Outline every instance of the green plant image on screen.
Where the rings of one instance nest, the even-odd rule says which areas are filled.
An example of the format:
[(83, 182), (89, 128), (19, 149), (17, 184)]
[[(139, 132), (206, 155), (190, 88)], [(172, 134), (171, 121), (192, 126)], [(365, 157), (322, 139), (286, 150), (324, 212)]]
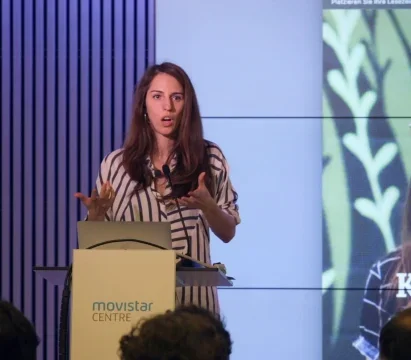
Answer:
[(373, 356), (352, 344), (360, 337), (360, 329), (365, 287), (372, 265), (395, 251), (401, 243), (401, 218), (411, 170), (411, 10), (407, 9), (327, 9), (323, 11), (323, 215), (323, 359), (364, 359), (364, 355)]

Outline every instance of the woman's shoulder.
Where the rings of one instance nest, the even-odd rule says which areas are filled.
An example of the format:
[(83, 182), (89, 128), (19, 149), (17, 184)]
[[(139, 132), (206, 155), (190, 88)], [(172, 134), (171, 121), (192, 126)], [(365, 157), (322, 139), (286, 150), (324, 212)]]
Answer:
[(398, 261), (401, 257), (401, 248), (399, 248), (386, 254), (381, 257), (373, 263), (373, 267), (378, 266), (383, 266), (388, 265), (393, 263), (397, 263)]
[(121, 165), (123, 156), (123, 149), (121, 148), (113, 151), (108, 154), (103, 158), (102, 163), (101, 165), (105, 167), (110, 168), (117, 167)]
[(221, 148), (215, 143), (211, 141), (207, 140), (205, 140), (205, 144), (209, 157), (210, 164), (216, 169), (223, 169), (227, 167), (226, 159), (224, 154)]
[(398, 264), (401, 259), (401, 249), (397, 249), (388, 253), (381, 257), (373, 263), (370, 269), (370, 273), (376, 277), (382, 282), (386, 282), (390, 280), (394, 274), (394, 273), (397, 268)]
[(220, 146), (213, 142), (208, 140), (204, 140), (205, 145), (208, 152), (211, 153), (216, 153), (222, 156), (223, 156), (223, 153), (221, 148), (220, 147)]

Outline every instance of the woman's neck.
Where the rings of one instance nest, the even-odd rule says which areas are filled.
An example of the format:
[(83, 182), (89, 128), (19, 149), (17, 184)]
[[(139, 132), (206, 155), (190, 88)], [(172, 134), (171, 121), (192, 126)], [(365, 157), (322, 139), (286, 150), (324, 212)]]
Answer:
[(174, 140), (172, 140), (162, 136), (163, 137), (158, 137), (156, 140), (156, 144), (153, 155), (154, 161), (157, 162), (165, 164), (167, 161), (173, 149), (174, 144)]

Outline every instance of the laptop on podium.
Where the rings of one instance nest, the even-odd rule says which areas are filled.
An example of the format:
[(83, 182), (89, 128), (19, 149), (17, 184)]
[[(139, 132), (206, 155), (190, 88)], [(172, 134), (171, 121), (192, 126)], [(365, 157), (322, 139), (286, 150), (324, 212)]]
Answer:
[(106, 244), (93, 248), (96, 249), (126, 250), (157, 249), (159, 248), (149, 244), (156, 245), (162, 248), (172, 250), (171, 230), (171, 226), (169, 222), (151, 222), (119, 221), (79, 221), (77, 225), (78, 235), (79, 249), (86, 249), (92, 246), (106, 241), (113, 240), (133, 239), (147, 242), (148, 244), (128, 241)]

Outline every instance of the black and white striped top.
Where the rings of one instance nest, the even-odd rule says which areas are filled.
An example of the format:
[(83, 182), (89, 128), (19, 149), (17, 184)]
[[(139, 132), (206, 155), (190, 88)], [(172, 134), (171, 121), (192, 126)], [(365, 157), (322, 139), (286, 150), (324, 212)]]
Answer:
[[(121, 163), (123, 150), (118, 149), (106, 156), (102, 162), (96, 184), (98, 193), (105, 182), (109, 181), (116, 192), (116, 196), (112, 207), (106, 214), (106, 221), (146, 221), (163, 222), (167, 221), (171, 223), (172, 245), (174, 249), (186, 254), (188, 245), (185, 236), (184, 230), (176, 207), (165, 203), (160, 194), (156, 191), (154, 182), (149, 186), (141, 190), (136, 194), (132, 194), (136, 184), (128, 175)], [(234, 217), (236, 224), (240, 223), (237, 201), (238, 196), (231, 183), (228, 163), (221, 150), (216, 144), (207, 141), (206, 145), (209, 156), (210, 165), (216, 191), (215, 199), (219, 207)], [(188, 233), (191, 238), (191, 256), (203, 262), (211, 264), (210, 247), (210, 233), (208, 224), (201, 211), (181, 206), (181, 210)], [(190, 303), (204, 307), (219, 314), (219, 306), (216, 289), (211, 287), (184, 287), (177, 289), (177, 298), (179, 303), (186, 304)], [(147, 165), (154, 175), (154, 168), (149, 157), (147, 157)], [(175, 158), (170, 164), (170, 170), (173, 171), (175, 164)], [(171, 190), (169, 186), (165, 189), (165, 195), (169, 194)]]
[(381, 329), (400, 308), (396, 300), (396, 296), (391, 292), (395, 290), (396, 285), (392, 283), (392, 279), (398, 264), (401, 259), (401, 250), (397, 250), (389, 253), (374, 263), (370, 269), (366, 282), (360, 318), (359, 334), (353, 345), (362, 355), (371, 360), (379, 360), (379, 337)]

